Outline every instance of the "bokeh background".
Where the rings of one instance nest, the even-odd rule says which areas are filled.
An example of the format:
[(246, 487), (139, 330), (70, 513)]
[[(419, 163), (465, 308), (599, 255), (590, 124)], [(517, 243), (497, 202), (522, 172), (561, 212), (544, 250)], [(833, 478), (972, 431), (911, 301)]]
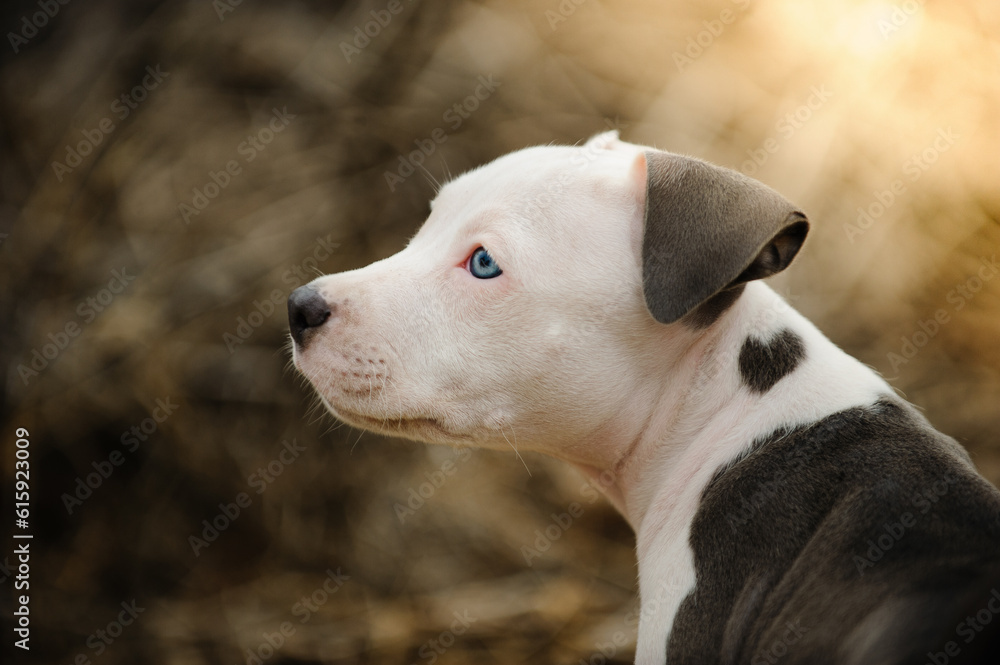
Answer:
[[(988, 265), (1000, 248), (1000, 4), (987, 1), (611, 0), (320, 2), (98, 0), (65, 4), (5, 1), (0, 25), (0, 311), (4, 532), (11, 524), (15, 428), (29, 429), (32, 455), (32, 651), (13, 663), (526, 663), (631, 662), (636, 628), (634, 539), (625, 522), (573, 470), (538, 456), (428, 448), (336, 426), (289, 367), (283, 299), (294, 287), (318, 274), (355, 268), (399, 250), (425, 217), (434, 179), (457, 173), (527, 144), (576, 142), (611, 128), (628, 140), (700, 156), (758, 177), (801, 205), (813, 221), (812, 235), (797, 263), (773, 285), (842, 346), (885, 375), (941, 429), (959, 439), (992, 482), (1000, 482), (1000, 280)], [(5, 650), (12, 608), (11, 540), (0, 551)], [(581, 514), (551, 543), (538, 537), (575, 503)], [(437, 129), (446, 137), (426, 158), (410, 157)], [(124, 602), (143, 609), (128, 626), (115, 626)], [(206, 519), (226, 526), (201, 547)], [(221, 507), (243, 500), (238, 518), (220, 518)], [(424, 162), (411, 176), (399, 160)], [(390, 188), (386, 172), (406, 175)]]

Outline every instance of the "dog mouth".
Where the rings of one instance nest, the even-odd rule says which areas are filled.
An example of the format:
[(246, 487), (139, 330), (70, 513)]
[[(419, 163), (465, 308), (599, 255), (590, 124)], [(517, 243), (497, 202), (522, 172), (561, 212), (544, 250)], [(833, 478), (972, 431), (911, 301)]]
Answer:
[(457, 433), (445, 427), (439, 419), (428, 417), (387, 416), (383, 417), (374, 417), (366, 415), (337, 406), (330, 405), (327, 401), (327, 406), (334, 415), (352, 426), (378, 433), (416, 438), (422, 440), (439, 440), (443, 437), (450, 441), (470, 441), (471, 437)]
[[(383, 410), (374, 406), (386, 403), (385, 389), (394, 387), (386, 359), (378, 354), (378, 349), (353, 344), (345, 350), (339, 352), (341, 363), (309, 362), (299, 353), (295, 358), (296, 366), (312, 384), (325, 407), (334, 416), (353, 427), (386, 435), (395, 436), (431, 443), (464, 443), (472, 441), (473, 437), (450, 428), (439, 418), (423, 413), (378, 413)], [(344, 403), (359, 409), (348, 408)]]

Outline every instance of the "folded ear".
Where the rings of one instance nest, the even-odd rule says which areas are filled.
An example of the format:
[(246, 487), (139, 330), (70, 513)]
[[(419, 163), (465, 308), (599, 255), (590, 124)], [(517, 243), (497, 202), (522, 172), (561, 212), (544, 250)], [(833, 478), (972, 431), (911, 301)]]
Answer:
[(633, 180), (645, 180), (645, 208), (642, 254), (643, 287), (646, 304), (655, 319), (662, 323), (672, 323), (690, 314), (688, 321), (697, 328), (708, 325), (739, 296), (745, 283), (775, 274), (785, 269), (797, 254), (808, 232), (808, 220), (792, 204), (767, 186), (742, 174), (692, 158), (651, 150), (639, 156), (633, 166)]

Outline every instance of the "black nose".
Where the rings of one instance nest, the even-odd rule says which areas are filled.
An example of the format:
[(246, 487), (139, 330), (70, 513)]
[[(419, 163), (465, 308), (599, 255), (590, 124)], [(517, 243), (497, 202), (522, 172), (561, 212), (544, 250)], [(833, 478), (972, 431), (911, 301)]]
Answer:
[(296, 288), (288, 298), (288, 312), (290, 332), (297, 345), (301, 347), (305, 347), (304, 338), (305, 332), (309, 329), (322, 325), (331, 315), (331, 310), (326, 301), (319, 292), (309, 285)]

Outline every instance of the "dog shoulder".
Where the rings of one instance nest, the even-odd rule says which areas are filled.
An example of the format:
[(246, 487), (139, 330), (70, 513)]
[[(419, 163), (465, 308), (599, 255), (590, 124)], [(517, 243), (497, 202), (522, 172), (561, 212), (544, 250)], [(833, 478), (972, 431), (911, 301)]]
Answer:
[[(910, 406), (888, 396), (873, 404), (851, 408), (810, 424), (779, 429), (753, 443), (743, 455), (720, 468), (705, 490), (689, 536), (697, 579), (694, 591), (683, 601), (672, 632), (669, 662), (698, 662), (707, 657), (746, 663), (785, 637), (787, 626), (798, 622), (805, 627), (797, 653), (811, 653), (827, 661), (829, 644), (844, 644), (851, 631), (865, 630), (863, 619), (882, 603), (887, 589), (936, 585), (931, 579), (945, 569), (962, 577), (969, 561), (1000, 563), (1000, 493), (979, 475), (954, 441), (936, 431)], [(918, 625), (908, 635), (933, 632), (934, 625)], [(852, 619), (829, 621), (833, 615)]]

